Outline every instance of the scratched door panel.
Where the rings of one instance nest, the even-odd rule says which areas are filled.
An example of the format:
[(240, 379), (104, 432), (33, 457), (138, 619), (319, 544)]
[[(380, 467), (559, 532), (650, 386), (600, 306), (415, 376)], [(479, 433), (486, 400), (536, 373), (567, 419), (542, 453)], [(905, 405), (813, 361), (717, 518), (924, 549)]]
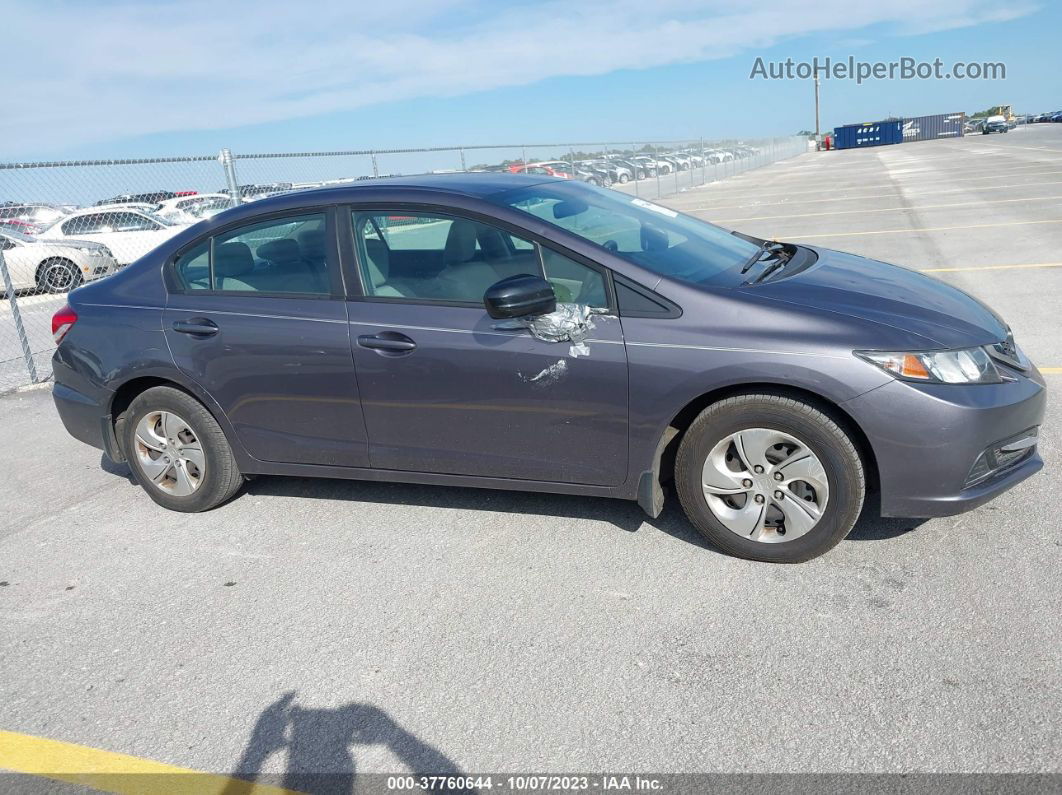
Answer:
[[(540, 341), (525, 330), (499, 330), (482, 308), (384, 302), (351, 301), (348, 305), (350, 332), (368, 436), (371, 465), (378, 468), (604, 485), (620, 485), (627, 477), (627, 361), (618, 318), (595, 316), (595, 327), (582, 346)], [(374, 349), (359, 344), (359, 337), (376, 336), (411, 339), (416, 348), (405, 352)]]

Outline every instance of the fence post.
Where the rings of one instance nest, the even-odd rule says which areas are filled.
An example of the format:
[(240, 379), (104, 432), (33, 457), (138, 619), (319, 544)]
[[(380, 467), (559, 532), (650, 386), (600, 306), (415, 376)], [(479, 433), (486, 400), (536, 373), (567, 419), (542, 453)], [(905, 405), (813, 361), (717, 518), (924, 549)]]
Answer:
[(656, 181), (657, 189), (656, 198), (658, 199), (662, 196), (661, 177), (661, 167), (656, 157), (656, 151), (655, 146), (649, 145), (651, 150), (650, 155), (656, 171)]
[[(635, 169), (634, 178), (635, 196), (639, 197), (639, 179), (637, 175), (638, 161), (634, 158), (637, 153), (637, 143), (631, 143), (631, 161)], [(643, 169), (643, 173), (648, 168), (646, 165)], [(647, 178), (648, 174), (645, 175)]]
[(468, 169), (467, 169), (465, 157), (465, 153), (463, 148), (459, 149), (459, 153), (460, 151), (461, 171), (466, 173)]
[(14, 286), (2, 251), (0, 251), (0, 275), (2, 275), (3, 285), (11, 307), (13, 321), (21, 346), (26, 367), (32, 383), (35, 384), (39, 382), (31, 347), (25, 329), (18, 305)]
[(231, 205), (236, 206), (242, 202), (242, 198), (239, 188), (234, 165), (232, 153), (228, 148), (223, 148), (219, 154), (218, 159), (224, 169), (230, 194)]
[(370, 153), (374, 178), (378, 178), (379, 175), (377, 159), (375, 151), (371, 151)]

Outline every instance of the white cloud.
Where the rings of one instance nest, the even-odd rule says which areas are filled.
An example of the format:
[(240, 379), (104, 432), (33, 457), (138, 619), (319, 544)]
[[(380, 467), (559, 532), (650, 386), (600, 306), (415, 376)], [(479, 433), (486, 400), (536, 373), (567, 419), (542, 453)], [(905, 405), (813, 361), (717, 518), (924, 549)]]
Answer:
[(37, 151), (151, 132), (215, 129), (301, 117), (426, 96), (451, 96), (567, 75), (590, 75), (726, 57), (811, 33), (851, 33), (879, 24), (902, 36), (1014, 18), (1035, 10), (1028, 2), (1003, 3), (986, 0), (904, 0), (860, 5), (849, 0), (763, 0), (759, 2), (600, 0), (499, 3), (488, 0), (396, 0), (374, 5), (335, 1), (303, 3), (256, 0), (135, 3), (113, 3), (22, 4), (5, 8), (4, 74), (9, 90), (6, 111), (0, 119), (0, 138), (11, 151)]

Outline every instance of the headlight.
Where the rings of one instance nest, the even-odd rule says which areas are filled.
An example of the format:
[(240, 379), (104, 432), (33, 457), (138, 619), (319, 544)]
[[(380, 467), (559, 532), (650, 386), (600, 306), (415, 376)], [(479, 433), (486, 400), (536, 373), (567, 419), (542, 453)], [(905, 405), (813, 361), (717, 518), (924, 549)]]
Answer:
[(986, 351), (981, 347), (955, 350), (918, 352), (853, 351), (855, 355), (877, 366), (896, 377), (905, 380), (934, 383), (961, 384), (990, 383), (1001, 383), (1003, 379)]

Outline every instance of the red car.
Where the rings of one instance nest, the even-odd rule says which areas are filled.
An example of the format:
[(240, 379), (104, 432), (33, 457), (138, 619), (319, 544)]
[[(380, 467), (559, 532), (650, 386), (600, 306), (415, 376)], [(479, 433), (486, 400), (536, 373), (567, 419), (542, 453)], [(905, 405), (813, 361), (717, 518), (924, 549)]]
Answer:
[(509, 166), (508, 170), (513, 173), (517, 173), (548, 176), (551, 176), (564, 179), (571, 179), (571, 174), (564, 170), (571, 167), (563, 161), (548, 161), (544, 162), (521, 164), (514, 164)]

